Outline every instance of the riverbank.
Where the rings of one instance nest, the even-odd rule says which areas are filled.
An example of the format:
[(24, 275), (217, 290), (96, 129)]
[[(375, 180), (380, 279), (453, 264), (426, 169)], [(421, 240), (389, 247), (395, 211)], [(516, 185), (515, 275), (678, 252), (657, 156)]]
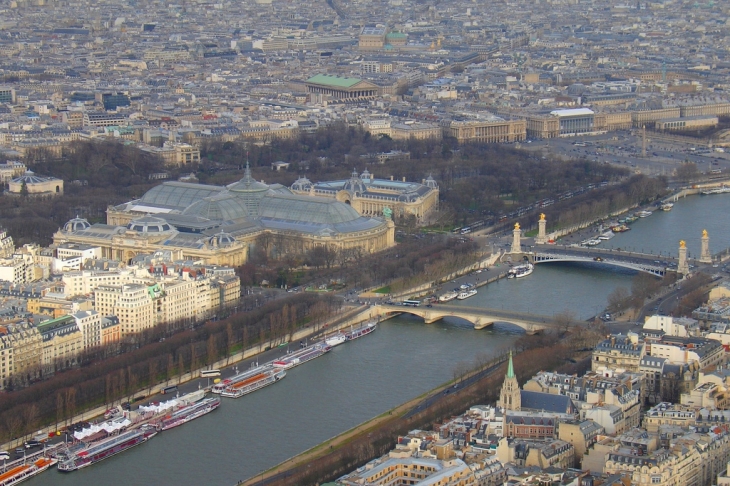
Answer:
[[(21, 446), (30, 437), (36, 435), (44, 435), (48, 437), (52, 432), (57, 433), (65, 424), (69, 424), (100, 419), (109, 408), (121, 404), (126, 401), (133, 403), (143, 403), (147, 399), (159, 394), (162, 389), (172, 386), (179, 386), (201, 378), (200, 372), (207, 369), (224, 369), (233, 367), (241, 362), (261, 355), (267, 351), (276, 348), (280, 343), (272, 340), (268, 340), (261, 343), (257, 343), (226, 358), (220, 360), (212, 364), (159, 383), (151, 387), (146, 387), (129, 396), (125, 399), (116, 401), (112, 404), (106, 404), (89, 409), (64, 420), (63, 422), (40, 428), (34, 434), (23, 436), (0, 445), (0, 449), (9, 451)], [(293, 342), (317, 338), (327, 332), (332, 332), (362, 323), (370, 318), (369, 306), (362, 305), (360, 306), (347, 308), (326, 320), (321, 325), (306, 327), (292, 334), (291, 338)]]
[[(451, 416), (462, 413), (470, 407), (479, 404), (492, 404), (497, 398), (506, 368), (505, 363), (507, 355), (501, 354), (472, 372), (445, 383), (429, 392), (398, 406), (283, 462), (276, 466), (238, 484), (244, 486), (264, 485), (279, 486), (294, 484), (305, 486), (331, 481), (344, 474), (391, 450), (398, 436), (418, 428), (430, 428), (432, 424)], [(570, 351), (578, 348), (577, 338), (569, 334), (561, 337), (555, 336), (554, 342), (548, 348), (530, 348), (514, 355), (516, 375), (523, 382), (545, 366), (572, 373), (590, 368), (590, 357), (583, 351)], [(594, 338), (596, 342), (602, 337), (602, 332), (596, 332)], [(581, 350), (586, 344), (581, 341)]]

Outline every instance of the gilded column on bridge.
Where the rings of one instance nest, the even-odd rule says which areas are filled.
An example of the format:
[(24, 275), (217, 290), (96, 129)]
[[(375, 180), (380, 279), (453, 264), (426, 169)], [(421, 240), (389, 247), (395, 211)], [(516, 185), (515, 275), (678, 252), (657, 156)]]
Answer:
[(510, 254), (511, 253), (515, 254), (516, 253), (522, 253), (521, 244), (521, 231), (519, 223), (515, 223), (513, 234), (513, 240)]
[(679, 248), (679, 259), (677, 272), (683, 275), (687, 275), (689, 272), (689, 268), (687, 260), (687, 250), (685, 240), (681, 240)]
[(702, 234), (701, 243), (701, 253), (699, 261), (702, 263), (712, 263), (712, 256), (709, 249), (709, 238), (707, 230), (703, 230)]
[(545, 214), (541, 212), (540, 217), (538, 224), (538, 234), (535, 240), (535, 244), (546, 244), (548, 240), (547, 241), (546, 228), (546, 223)]

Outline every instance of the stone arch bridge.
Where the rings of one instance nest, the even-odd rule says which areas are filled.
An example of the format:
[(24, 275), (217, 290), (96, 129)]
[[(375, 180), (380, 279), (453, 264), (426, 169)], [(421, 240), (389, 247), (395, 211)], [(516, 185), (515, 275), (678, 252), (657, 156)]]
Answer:
[[(371, 315), (376, 316), (385, 316), (404, 313), (418, 316), (423, 318), (426, 325), (435, 322), (445, 317), (457, 317), (471, 322), (476, 330), (492, 325), (496, 322), (504, 322), (520, 327), (528, 333), (534, 333), (547, 328), (565, 327), (565, 324), (556, 324), (552, 316), (545, 316), (509, 310), (461, 306), (445, 304), (434, 304), (431, 308), (421, 304), (419, 307), (398, 305), (376, 304), (371, 309)], [(585, 325), (585, 322), (577, 321), (568, 325)]]

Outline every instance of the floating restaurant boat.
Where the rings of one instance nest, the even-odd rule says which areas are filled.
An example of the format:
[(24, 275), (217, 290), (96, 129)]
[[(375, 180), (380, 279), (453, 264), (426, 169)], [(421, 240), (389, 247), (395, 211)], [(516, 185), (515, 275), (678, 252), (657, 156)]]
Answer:
[(14, 467), (0, 475), (0, 486), (11, 486), (17, 484), (43, 472), (57, 463), (57, 459), (42, 457), (33, 462)]
[(89, 466), (120, 453), (145, 442), (157, 434), (157, 429), (153, 426), (143, 426), (143, 427), (127, 431), (107, 438), (98, 442), (89, 444), (82, 442), (81, 448), (77, 445), (67, 451), (59, 453), (58, 471), (69, 472)]
[(219, 407), (221, 401), (220, 397), (210, 397), (191, 404), (187, 404), (163, 418), (158, 424), (160, 430), (164, 431), (186, 423), (209, 413), (215, 410)]
[(461, 292), (458, 294), (457, 299), (462, 300), (464, 300), (477, 294), (478, 293), (476, 289), (469, 289), (471, 290), (466, 290)]
[(527, 276), (534, 272), (534, 265), (530, 263), (526, 263), (524, 264), (518, 265), (511, 268), (508, 273), (508, 278), (519, 278)]
[(230, 378), (221, 381), (213, 386), (211, 390), (214, 393), (222, 393), (227, 388), (238, 383), (246, 380), (251, 377), (262, 373), (272, 368), (272, 364), (268, 363), (261, 366), (255, 367), (240, 373)]
[(359, 328), (352, 330), (345, 334), (347, 341), (354, 340), (369, 334), (375, 330), (377, 325), (377, 321), (368, 321), (367, 323)]
[(448, 302), (454, 299), (459, 295), (457, 294), (459, 293), (451, 291), (453, 292), (447, 292), (447, 293), (440, 296), (439, 295), (438, 301), (443, 303), (444, 302)]
[(286, 376), (286, 371), (282, 369), (270, 368), (256, 375), (250, 377), (243, 381), (238, 382), (228, 387), (220, 393), (221, 397), (238, 398), (277, 382)]
[(272, 362), (273, 367), (279, 369), (289, 369), (302, 364), (313, 359), (317, 358), (330, 351), (332, 347), (324, 343), (316, 343), (316, 344), (308, 346), (295, 352), (288, 354), (283, 357)]
[(347, 339), (345, 334), (343, 333), (337, 333), (325, 339), (325, 342), (328, 346), (333, 347), (344, 343)]

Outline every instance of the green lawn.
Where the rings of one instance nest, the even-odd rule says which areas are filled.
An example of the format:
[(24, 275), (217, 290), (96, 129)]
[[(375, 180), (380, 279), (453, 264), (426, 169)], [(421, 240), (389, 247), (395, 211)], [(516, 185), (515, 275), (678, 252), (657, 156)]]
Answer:
[(375, 290), (374, 289), (374, 293), (381, 294), (387, 294), (391, 293), (391, 287), (392, 286), (388, 285)]

